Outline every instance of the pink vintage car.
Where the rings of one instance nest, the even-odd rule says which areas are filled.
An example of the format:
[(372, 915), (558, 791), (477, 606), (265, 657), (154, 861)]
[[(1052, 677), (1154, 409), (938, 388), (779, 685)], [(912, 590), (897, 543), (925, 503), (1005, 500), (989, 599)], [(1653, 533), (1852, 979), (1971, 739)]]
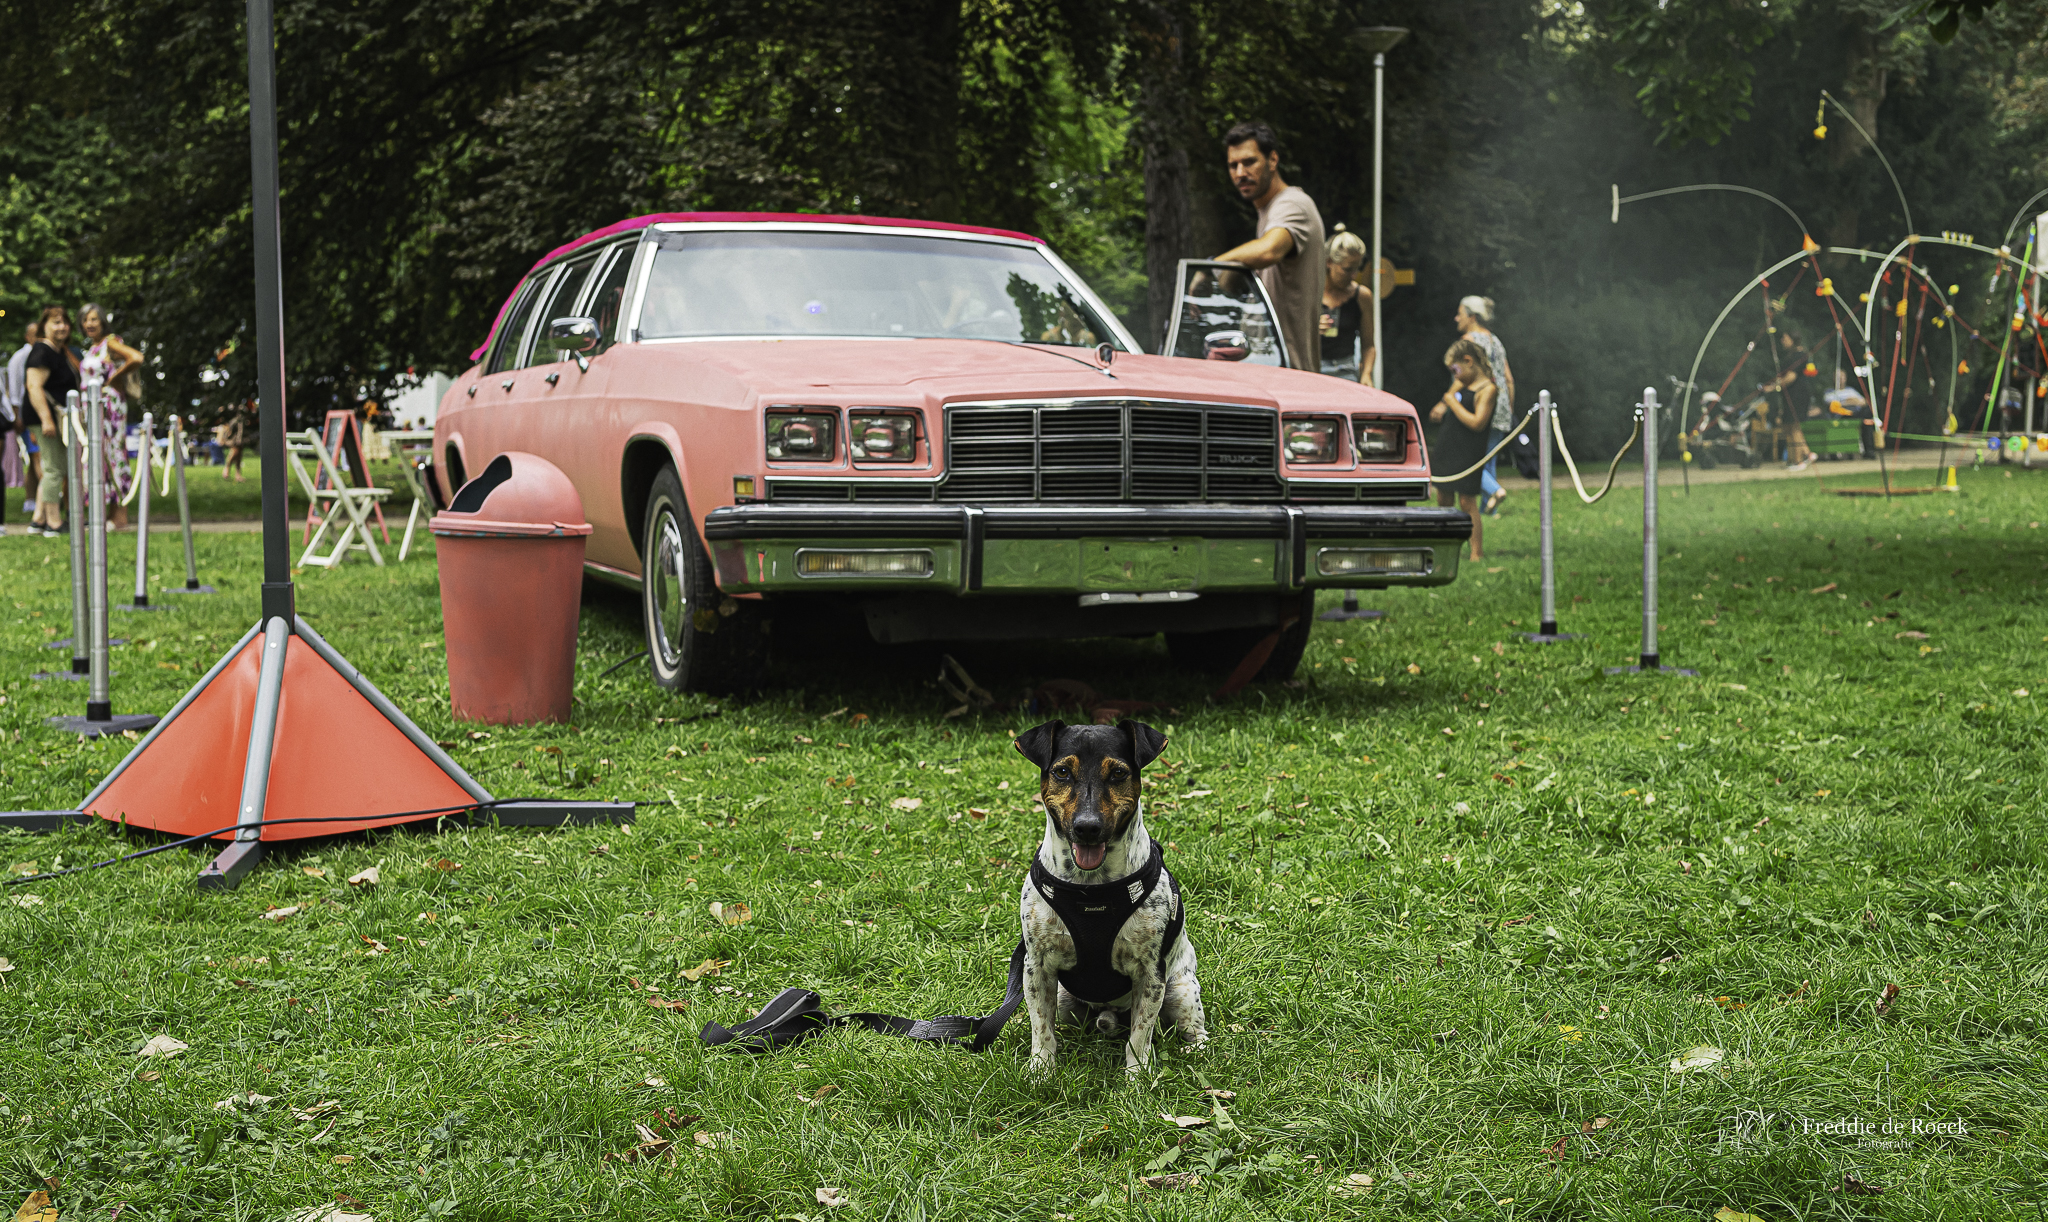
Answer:
[(1428, 462), (1415, 410), (1405, 400), (1343, 380), (1290, 369), (1257, 279), (1227, 265), (1187, 262), (1165, 356), (1148, 355), (1096, 296), (1040, 239), (1001, 230), (868, 217), (705, 213), (643, 216), (596, 231), (545, 256), (506, 301), (486, 343), (440, 405), (432, 487), (451, 492), (506, 450), (535, 452), (559, 466), (578, 487), (590, 522), (587, 572), (641, 592), (653, 678), (668, 689), (730, 691), (760, 676), (770, 618), (792, 632), (818, 615), (860, 615), (877, 642), (1165, 634), (1173, 658), (1185, 665), (1228, 670), (1277, 632), (1262, 678), (1291, 676), (1305, 647), (1315, 589), (1450, 583), (1471, 524), (1462, 512), (1409, 506), (1428, 497)]

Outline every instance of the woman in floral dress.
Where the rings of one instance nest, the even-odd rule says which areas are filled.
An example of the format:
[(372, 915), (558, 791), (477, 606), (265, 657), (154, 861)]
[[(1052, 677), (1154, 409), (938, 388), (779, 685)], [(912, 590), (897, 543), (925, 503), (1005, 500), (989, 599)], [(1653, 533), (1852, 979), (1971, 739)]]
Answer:
[(127, 402), (122, 390), (128, 374), (142, 365), (142, 354), (108, 332), (102, 307), (89, 303), (80, 310), (80, 326), (88, 346), (80, 362), (80, 382), (98, 379), (102, 384), (102, 396), (106, 495), (115, 528), (128, 525), (124, 500), (135, 476), (126, 455)]

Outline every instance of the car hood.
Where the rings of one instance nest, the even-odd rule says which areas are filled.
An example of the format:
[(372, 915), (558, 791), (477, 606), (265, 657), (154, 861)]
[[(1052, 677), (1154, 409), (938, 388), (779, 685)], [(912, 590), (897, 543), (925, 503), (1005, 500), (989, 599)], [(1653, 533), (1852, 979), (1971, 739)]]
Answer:
[(982, 398), (1161, 398), (1261, 405), (1291, 409), (1414, 411), (1403, 399), (1344, 379), (1252, 364), (1117, 353), (1106, 372), (1089, 349), (957, 339), (867, 340), (796, 339), (695, 341), (654, 347), (674, 353), (676, 358), (716, 369), (752, 390), (761, 400), (781, 402), (866, 395), (895, 404), (917, 399), (931, 405)]

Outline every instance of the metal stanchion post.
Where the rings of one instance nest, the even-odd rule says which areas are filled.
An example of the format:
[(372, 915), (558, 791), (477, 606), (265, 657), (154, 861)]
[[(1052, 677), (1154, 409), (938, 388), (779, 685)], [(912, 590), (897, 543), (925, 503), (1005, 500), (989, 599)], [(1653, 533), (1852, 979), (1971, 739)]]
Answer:
[(89, 640), (90, 685), (84, 717), (48, 717), (48, 724), (89, 737), (150, 729), (159, 719), (152, 715), (114, 715), (111, 710), (107, 588), (108, 572), (106, 528), (105, 434), (101, 383), (96, 380), (87, 383), (85, 391), (85, 460), (89, 471), (84, 518), (73, 521), (73, 532), (88, 531), (87, 631)]
[(82, 483), (86, 470), (83, 455), (84, 434), (81, 429), (83, 419), (78, 391), (67, 392), (64, 418), (59, 434), (64, 440), (66, 465), (65, 478), (72, 566), (73, 605), (72, 674), (82, 679), (89, 673), (88, 588), (87, 542)]
[(169, 463), (174, 472), (183, 538), (186, 579), (183, 587), (165, 587), (165, 593), (188, 594), (209, 594), (217, 592), (214, 587), (199, 583), (186, 477), (185, 440), (182, 417), (173, 412), (169, 431)]
[(1657, 519), (1658, 430), (1656, 391), (1646, 386), (1638, 411), (1642, 424), (1644, 477), (1643, 610), (1642, 646), (1637, 666), (1608, 668), (1606, 673), (1656, 673), (1661, 671), (1695, 676), (1696, 671), (1661, 665), (1657, 630), (1657, 590), (1658, 568)]
[(1552, 424), (1555, 408), (1549, 391), (1541, 390), (1532, 411), (1537, 413), (1539, 484), (1540, 619), (1538, 632), (1523, 634), (1524, 639), (1533, 643), (1550, 643), (1582, 639), (1584, 634), (1563, 634), (1557, 628), (1552, 483)]
[(133, 602), (121, 609), (135, 611), (156, 611), (166, 609), (160, 604), (150, 604), (148, 589), (148, 558), (150, 515), (153, 488), (151, 470), (154, 446), (153, 414), (146, 412), (142, 416), (136, 475), (139, 479), (135, 579)]

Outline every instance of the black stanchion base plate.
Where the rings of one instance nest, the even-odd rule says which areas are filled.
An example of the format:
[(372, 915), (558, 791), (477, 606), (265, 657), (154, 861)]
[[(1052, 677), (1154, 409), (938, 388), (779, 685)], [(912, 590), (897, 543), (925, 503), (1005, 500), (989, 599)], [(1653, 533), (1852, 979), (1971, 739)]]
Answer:
[(1374, 620), (1383, 618), (1387, 612), (1382, 610), (1368, 609), (1347, 610), (1340, 607), (1321, 613), (1317, 618), (1326, 621), (1361, 620)]
[(1542, 644), (1557, 643), (1587, 639), (1586, 634), (1564, 633), (1545, 634), (1541, 633), (1525, 633), (1520, 634), (1525, 641)]
[(186, 595), (211, 594), (218, 593), (217, 589), (209, 585), (202, 585), (195, 588), (191, 587), (164, 587), (161, 592), (168, 594)]
[(230, 843), (196, 878), (199, 889), (232, 889), (238, 887), (243, 878), (262, 861), (264, 854), (263, 842), (256, 840), (237, 840)]
[(118, 735), (132, 731), (141, 732), (153, 728), (161, 718), (155, 715), (115, 715), (102, 721), (80, 716), (63, 716), (46, 718), (46, 724), (89, 738)]
[[(56, 649), (69, 649), (72, 644), (72, 638), (67, 637), (43, 643), (45, 648)], [(111, 638), (108, 643), (110, 647), (128, 644), (127, 638)]]
[(1650, 668), (1646, 668), (1636, 665), (1621, 667), (1612, 667), (1604, 668), (1604, 673), (1612, 675), (1619, 674), (1664, 673), (1695, 677), (1700, 673), (1695, 669), (1675, 667), (1666, 665)]
[(131, 603), (117, 604), (111, 609), (115, 611), (128, 612), (153, 612), (169, 610), (167, 606), (159, 604), (144, 604), (138, 605)]
[(15, 829), (32, 833), (55, 831), (67, 826), (94, 821), (95, 817), (85, 812), (77, 811), (10, 811), (0, 813), (0, 830)]
[(40, 681), (81, 681), (89, 678), (89, 674), (69, 671), (59, 672), (36, 672), (31, 675), (32, 679)]

